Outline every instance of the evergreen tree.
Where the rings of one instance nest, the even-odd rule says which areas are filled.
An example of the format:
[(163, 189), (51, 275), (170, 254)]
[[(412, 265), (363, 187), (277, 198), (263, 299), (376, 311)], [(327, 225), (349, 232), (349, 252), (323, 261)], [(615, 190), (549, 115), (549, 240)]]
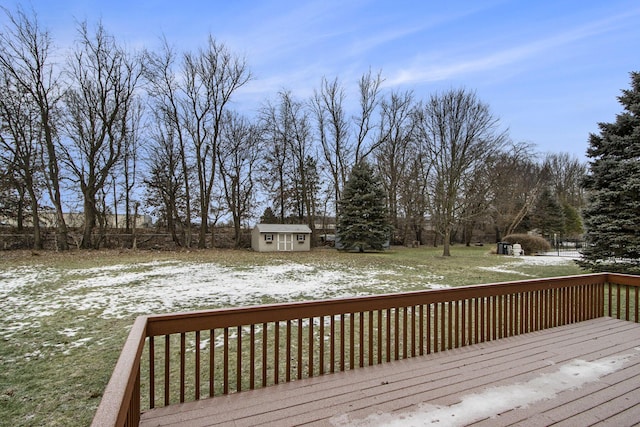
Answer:
[(590, 159), (590, 171), (583, 183), (588, 195), (587, 205), (583, 211), (587, 243), (583, 251), (583, 257), (579, 263), (582, 267), (595, 271), (607, 271), (640, 274), (640, 72), (631, 72), (632, 89), (624, 90), (618, 99), (626, 111), (617, 115), (615, 123), (599, 123), (600, 134), (590, 134), (587, 154)]
[(261, 217), (260, 218), (260, 223), (271, 224), (278, 224), (282, 221), (276, 216), (271, 207), (266, 207)]
[(564, 234), (565, 219), (563, 209), (556, 197), (549, 189), (545, 189), (540, 196), (532, 213), (531, 220), (532, 226), (538, 229), (544, 238), (551, 238), (556, 234), (560, 236)]
[(580, 215), (576, 209), (571, 205), (566, 202), (563, 206), (564, 217), (565, 221), (564, 232), (565, 237), (572, 238), (578, 238), (583, 232), (583, 224)]
[(339, 205), (339, 210), (337, 236), (342, 249), (347, 250), (358, 249), (361, 253), (367, 248), (378, 250), (383, 250), (385, 245), (389, 240), (390, 229), (384, 191), (380, 179), (369, 164), (364, 161), (361, 161), (353, 167), (349, 179), (345, 185)]

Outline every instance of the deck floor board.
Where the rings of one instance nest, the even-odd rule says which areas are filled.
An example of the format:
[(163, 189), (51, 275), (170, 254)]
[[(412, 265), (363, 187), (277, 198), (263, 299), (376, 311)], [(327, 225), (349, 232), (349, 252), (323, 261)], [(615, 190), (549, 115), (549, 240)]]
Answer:
[(192, 426), (315, 425), (320, 426), (343, 425), (369, 425), (381, 419), (394, 419), (413, 414), (425, 405), (441, 408), (457, 408), (465, 396), (476, 395), (501, 387), (519, 386), (544, 375), (550, 375), (576, 360), (591, 362), (609, 358), (627, 356), (622, 367), (574, 389), (562, 390), (552, 397), (535, 401), (529, 405), (504, 409), (490, 415), (464, 421), (460, 425), (488, 426), (527, 425), (591, 425), (599, 422), (603, 425), (640, 425), (640, 324), (609, 318), (600, 318), (592, 320), (422, 356), (307, 379), (224, 396), (160, 408), (145, 412), (142, 416), (141, 426), (187, 425)]

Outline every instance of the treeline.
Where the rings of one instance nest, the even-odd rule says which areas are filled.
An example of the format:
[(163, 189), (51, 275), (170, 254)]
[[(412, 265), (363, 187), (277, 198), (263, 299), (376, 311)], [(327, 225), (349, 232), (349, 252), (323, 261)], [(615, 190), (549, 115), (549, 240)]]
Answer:
[(490, 230), (498, 240), (505, 235), (535, 228), (546, 234), (579, 234), (582, 230), (579, 211), (584, 202), (580, 182), (587, 166), (567, 154), (537, 155), (532, 144), (512, 142), (488, 107), (471, 90), (454, 89), (421, 98), (411, 91), (384, 89), (382, 73), (366, 72), (354, 85), (356, 96), (350, 99), (346, 85), (337, 78), (323, 78), (308, 99), (300, 98), (285, 88), (256, 107), (249, 116), (233, 110), (231, 100), (253, 78), (248, 63), (210, 35), (203, 47), (179, 53), (166, 39), (157, 50), (129, 51), (101, 25), (78, 24), (76, 43), (62, 55), (49, 31), (41, 27), (36, 14), (20, 9), (4, 11), (7, 21), (0, 35), (0, 216), (32, 230), (35, 249), (42, 246), (39, 212), (55, 210), (58, 249), (68, 249), (69, 233), (63, 213), (73, 209), (84, 212), (82, 248), (98, 248), (106, 231), (108, 214), (126, 214), (126, 229), (133, 227), (132, 218), (142, 213), (152, 214), (168, 231), (178, 246), (207, 248), (212, 226), (224, 221), (234, 225), (236, 243), (240, 244), (242, 229), (269, 211), (272, 221), (306, 223), (313, 229), (319, 218), (335, 218), (337, 206), (352, 167), (363, 160), (372, 165), (384, 184), (394, 243), (420, 242), (426, 225), (433, 227), (446, 245), (454, 239), (470, 244), (475, 228)]

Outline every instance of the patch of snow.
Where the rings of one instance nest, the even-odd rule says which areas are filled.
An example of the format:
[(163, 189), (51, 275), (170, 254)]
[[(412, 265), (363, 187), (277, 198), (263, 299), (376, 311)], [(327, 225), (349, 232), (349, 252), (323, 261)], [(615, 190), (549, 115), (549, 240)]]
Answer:
[[(193, 263), (174, 261), (165, 261), (123, 265), (116, 265), (86, 269), (60, 270), (45, 268), (37, 265), (4, 270), (0, 274), (0, 306), (3, 312), (0, 337), (9, 337), (17, 332), (34, 329), (41, 319), (74, 309), (77, 313), (75, 320), (98, 316), (104, 318), (123, 318), (143, 314), (188, 310), (198, 307), (214, 308), (300, 300), (358, 296), (376, 292), (395, 292), (395, 286), (388, 278), (391, 270), (359, 269), (347, 269), (333, 265), (308, 265), (287, 261), (274, 265), (237, 268), (211, 263)], [(430, 282), (438, 276), (426, 274), (420, 275), (419, 282), (425, 288), (439, 288), (446, 285)], [(79, 331), (70, 327), (59, 332), (63, 335), (72, 336)], [(56, 283), (65, 283), (63, 288)]]
[(523, 276), (528, 277), (534, 277), (533, 275), (505, 268), (506, 264), (502, 266), (484, 267), (478, 267), (480, 270), (489, 271), (508, 274), (514, 274)]
[[(397, 287), (391, 278), (398, 270), (349, 268), (329, 263), (317, 265), (292, 262), (284, 259), (271, 265), (238, 268), (212, 263), (194, 263), (171, 260), (122, 265), (114, 265), (83, 269), (61, 270), (38, 265), (18, 267), (0, 270), (0, 308), (3, 314), (0, 324), (0, 338), (8, 338), (18, 333), (39, 328), (41, 319), (73, 310), (77, 321), (85, 321), (89, 318), (130, 318), (136, 315), (190, 310), (196, 307), (213, 308), (283, 302), (359, 296), (374, 293), (389, 293), (397, 291)], [(493, 269), (498, 271), (529, 276), (514, 269), (520, 266), (560, 263), (572, 261), (556, 257), (530, 257), (520, 257)], [(448, 288), (444, 277), (426, 272), (416, 273), (415, 288), (432, 289)], [(76, 336), (79, 330), (69, 326), (58, 333), (70, 337)], [(428, 267), (420, 264), (419, 268), (423, 271)]]
[(561, 392), (580, 388), (588, 383), (597, 381), (602, 377), (622, 368), (624, 364), (638, 354), (628, 354), (591, 361), (575, 360), (562, 366), (555, 372), (541, 375), (527, 382), (504, 386), (488, 388), (482, 392), (462, 396), (459, 403), (448, 406), (440, 406), (425, 404), (418, 405), (417, 410), (400, 414), (378, 413), (361, 420), (352, 420), (345, 414), (330, 419), (334, 426), (373, 426), (404, 427), (433, 425), (444, 426), (455, 426), (466, 425), (490, 417), (494, 417), (506, 411), (526, 407), (540, 401), (554, 398)]
[(527, 277), (535, 277), (534, 275), (514, 270), (513, 267), (532, 266), (543, 266), (564, 265), (573, 264), (573, 258), (553, 256), (518, 256), (514, 257), (510, 256), (507, 259), (511, 261), (497, 266), (489, 267), (477, 267), (482, 270), (508, 274), (512, 274)]
[(562, 265), (573, 264), (574, 259), (569, 257), (549, 256), (523, 256), (519, 257), (513, 257), (520, 261), (520, 265), (542, 266), (551, 265)]
[(81, 327), (78, 327), (76, 328), (66, 328), (61, 331), (59, 331), (59, 334), (64, 335), (68, 337), (73, 337), (81, 330), (85, 328)]
[(431, 284), (427, 286), (430, 288), (428, 289), (446, 289), (451, 287), (450, 285), (442, 284)]

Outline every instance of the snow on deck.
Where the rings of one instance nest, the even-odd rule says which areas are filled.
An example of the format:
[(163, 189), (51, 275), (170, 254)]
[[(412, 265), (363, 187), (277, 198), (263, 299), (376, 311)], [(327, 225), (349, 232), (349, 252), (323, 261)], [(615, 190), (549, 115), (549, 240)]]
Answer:
[(603, 425), (636, 425), (640, 417), (640, 324), (609, 318), (600, 318), (522, 335), (423, 356), (268, 387), (214, 398), (156, 409), (144, 413), (141, 426), (157, 425), (178, 426), (247, 425), (276, 426), (304, 425), (344, 427), (349, 426), (457, 426), (556, 425), (575, 426), (599, 423)]

